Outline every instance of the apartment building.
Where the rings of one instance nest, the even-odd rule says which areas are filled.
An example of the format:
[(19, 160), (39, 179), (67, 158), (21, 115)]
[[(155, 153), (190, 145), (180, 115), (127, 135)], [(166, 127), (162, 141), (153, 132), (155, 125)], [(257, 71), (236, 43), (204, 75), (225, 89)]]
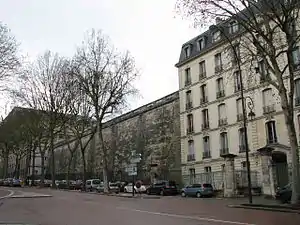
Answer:
[[(243, 123), (243, 116), (241, 90), (243, 81), (244, 98), (247, 112), (247, 126), (252, 185), (262, 187), (264, 193), (273, 194), (276, 185), (287, 184), (290, 173), (288, 166), (291, 160), (288, 136), (277, 90), (265, 82), (268, 77), (268, 72), (263, 61), (259, 61), (252, 67), (248, 61), (243, 58), (243, 48), (236, 40), (229, 46), (223, 34), (232, 37), (240, 32), (238, 21), (232, 21), (218, 21), (224, 32), (222, 34), (215, 26), (211, 26), (208, 30), (184, 44), (181, 50), (179, 61), (176, 65), (178, 69), (180, 108), (182, 173), (186, 183), (199, 182), (212, 182), (216, 189), (223, 189), (225, 180), (229, 180), (227, 172), (233, 169), (235, 173), (234, 180), (236, 186), (242, 183), (247, 186), (246, 176), (241, 176), (246, 169), (246, 160), (245, 155), (246, 147)], [(300, 94), (300, 79), (296, 78), (295, 83), (295, 123), (299, 125)], [(294, 63), (296, 69), (300, 69), (300, 52), (298, 47), (294, 52)], [(227, 168), (227, 155), (231, 158), (231, 168)], [(285, 80), (287, 88), (289, 80)], [(233, 54), (233, 47), (237, 54)], [(240, 59), (240, 65), (236, 61)], [(263, 153), (271, 149), (267, 154)]]

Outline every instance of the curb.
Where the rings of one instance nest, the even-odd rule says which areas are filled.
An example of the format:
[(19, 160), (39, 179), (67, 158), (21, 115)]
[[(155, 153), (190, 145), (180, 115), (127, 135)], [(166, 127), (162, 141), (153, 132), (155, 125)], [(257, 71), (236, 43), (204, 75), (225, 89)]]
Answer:
[(233, 208), (240, 208), (245, 209), (260, 210), (265, 211), (278, 212), (291, 213), (300, 214), (300, 210), (290, 209), (282, 207), (280, 208), (279, 206), (277, 207), (258, 206), (240, 205), (228, 205), (228, 207)]
[(9, 198), (41, 198), (54, 197), (51, 195), (44, 195), (30, 196), (26, 196), (18, 195), (20, 196), (16, 195), (18, 196), (13, 196)]
[(9, 198), (14, 195), (15, 192), (12, 190), (6, 190), (11, 193), (8, 194), (8, 195), (0, 197), (0, 200), (3, 199)]

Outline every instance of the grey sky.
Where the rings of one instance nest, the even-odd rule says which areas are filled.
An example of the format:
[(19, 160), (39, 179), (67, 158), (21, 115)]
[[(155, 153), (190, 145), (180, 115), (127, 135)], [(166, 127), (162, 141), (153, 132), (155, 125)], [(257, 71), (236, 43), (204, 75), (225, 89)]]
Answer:
[(137, 83), (137, 87), (140, 91), (143, 98), (131, 104), (132, 108), (142, 105), (168, 94), (178, 89), (178, 82), (177, 71), (174, 65), (177, 61), (179, 57), (179, 53), (182, 43), (199, 34), (201, 32), (192, 28), (190, 22), (181, 20), (179, 17), (175, 18), (174, 8), (175, 0), (153, 0), (149, 1), (143, 0), (50, 0), (0, 0), (0, 9), (1, 21), (7, 24), (21, 44), (22, 53), (27, 54), (32, 58), (47, 49), (54, 51), (66, 56), (71, 56), (74, 52), (76, 45), (80, 44), (83, 38), (84, 32), (91, 28), (102, 29), (105, 34), (109, 36), (116, 47), (129, 50), (135, 58), (137, 62), (137, 66), (141, 69), (141, 77)]

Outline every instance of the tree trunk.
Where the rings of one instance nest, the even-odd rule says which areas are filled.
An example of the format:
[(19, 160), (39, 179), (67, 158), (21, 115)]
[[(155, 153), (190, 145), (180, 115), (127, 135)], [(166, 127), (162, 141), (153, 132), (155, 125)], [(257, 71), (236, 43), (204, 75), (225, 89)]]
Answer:
[(3, 169), (3, 178), (7, 178), (8, 174), (8, 162), (9, 154), (9, 150), (7, 146), (7, 143), (5, 146), (4, 158)]
[(19, 164), (18, 160), (18, 156), (16, 156), (15, 161), (15, 166), (13, 174), (14, 179), (15, 178), (17, 178), (18, 162)]
[[(300, 178), (299, 158), (299, 154), (298, 143), (297, 139), (295, 126), (294, 121), (294, 114), (293, 109), (288, 108), (288, 103), (286, 93), (282, 93), (280, 97), (281, 97), (281, 102), (284, 115), (285, 119), (285, 123), (288, 131), (288, 134), (290, 142), (292, 158), (292, 195), (291, 204), (299, 204), (300, 198), (300, 184), (299, 186), (300, 181), (299, 176)], [(289, 104), (293, 104), (293, 100), (292, 102)]]
[(109, 192), (108, 175), (107, 155), (102, 133), (102, 126), (100, 125), (98, 125), (98, 133), (99, 137), (100, 145), (102, 149), (102, 153), (103, 161), (102, 165), (103, 179), (104, 189), (104, 193), (108, 193)]
[(32, 153), (32, 174), (31, 179), (32, 181), (31, 183), (34, 187), (35, 173), (35, 163), (36, 153), (36, 149), (35, 147)]
[(72, 165), (73, 155), (74, 154), (70, 153), (70, 157), (68, 161), (67, 172), (66, 180), (67, 182), (67, 186), (69, 190), (70, 187), (70, 173)]
[(44, 151), (40, 151), (41, 159), (41, 173), (40, 186), (42, 187), (44, 186), (45, 174), (45, 153)]
[(55, 163), (54, 146), (54, 131), (55, 130), (51, 129), (50, 140), (50, 144), (51, 160), (51, 174), (52, 184), (52, 188), (56, 188), (55, 177), (56, 172), (55, 169)]
[(85, 150), (83, 149), (81, 149), (82, 160), (83, 166), (83, 189), (85, 192), (86, 188), (86, 163), (85, 154)]

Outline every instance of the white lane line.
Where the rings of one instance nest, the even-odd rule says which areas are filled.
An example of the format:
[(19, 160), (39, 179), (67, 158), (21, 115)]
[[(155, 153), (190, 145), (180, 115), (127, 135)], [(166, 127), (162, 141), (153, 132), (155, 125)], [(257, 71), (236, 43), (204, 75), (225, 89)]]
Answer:
[(12, 190), (6, 190), (10, 192), (8, 195), (0, 197), (0, 199), (10, 198), (10, 197), (14, 195), (15, 192)]
[(211, 222), (227, 224), (244, 225), (256, 225), (254, 224), (246, 223), (234, 221), (229, 221), (225, 220), (208, 218), (202, 217), (190, 216), (174, 214), (157, 212), (147, 211), (135, 209), (128, 208), (122, 207), (117, 207), (117, 209), (119, 209), (131, 211), (145, 213), (155, 215), (171, 217), (185, 219), (189, 219), (201, 221)]

